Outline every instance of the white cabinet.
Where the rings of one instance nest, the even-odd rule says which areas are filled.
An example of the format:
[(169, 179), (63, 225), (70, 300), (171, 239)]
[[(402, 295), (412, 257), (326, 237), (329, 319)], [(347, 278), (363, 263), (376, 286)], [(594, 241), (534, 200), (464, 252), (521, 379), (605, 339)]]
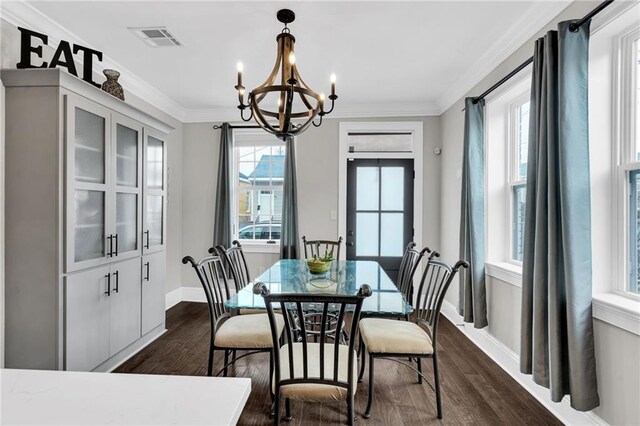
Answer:
[(142, 256), (142, 334), (145, 334), (165, 322), (165, 252), (162, 251)]
[[(164, 252), (166, 245), (166, 200), (167, 196), (166, 139), (170, 126), (65, 72), (55, 69), (30, 69), (26, 70), (3, 70), (1, 75), (5, 90), (6, 200), (5, 309), (6, 367), (21, 368), (87, 370), (109, 370), (164, 331)], [(143, 262), (147, 264), (147, 280), (143, 281)]]

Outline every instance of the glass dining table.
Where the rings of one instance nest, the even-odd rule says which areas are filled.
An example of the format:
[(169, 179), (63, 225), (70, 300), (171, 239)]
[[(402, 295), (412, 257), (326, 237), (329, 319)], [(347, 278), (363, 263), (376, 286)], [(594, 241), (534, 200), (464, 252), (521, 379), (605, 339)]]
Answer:
[[(414, 309), (376, 261), (333, 261), (328, 272), (320, 274), (311, 274), (305, 260), (280, 260), (253, 281), (265, 283), (271, 293), (306, 293), (355, 295), (362, 284), (368, 284), (374, 293), (363, 301), (362, 315), (381, 316), (402, 316), (412, 313)], [(252, 285), (248, 285), (236, 294), (229, 298), (225, 304), (227, 308), (236, 310), (265, 309), (263, 297), (252, 292)]]

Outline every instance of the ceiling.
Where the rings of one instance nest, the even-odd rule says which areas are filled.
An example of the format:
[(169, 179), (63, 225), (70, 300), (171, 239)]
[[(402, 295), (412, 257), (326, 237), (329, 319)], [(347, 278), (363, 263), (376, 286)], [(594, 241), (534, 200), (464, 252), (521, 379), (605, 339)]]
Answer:
[[(283, 27), (275, 18), (276, 11), (287, 6), (296, 12), (296, 21), (289, 26), (296, 39), (296, 63), (306, 83), (318, 92), (329, 92), (329, 76), (333, 71), (338, 75), (337, 92), (340, 97), (334, 115), (360, 115), (393, 114), (393, 109), (403, 114), (439, 114), (447, 108), (566, 6), (571, 1), (510, 1), (336, 2), (319, 1), (203, 2), (168, 1), (152, 2), (74, 1), (34, 1), (27, 4), (65, 30), (61, 37), (73, 37), (103, 52), (106, 57), (101, 66), (112, 65), (122, 71), (125, 90), (135, 91), (135, 80), (149, 83), (145, 90), (161, 107), (163, 98), (173, 114), (184, 121), (202, 121), (214, 119), (237, 119), (236, 62), (244, 61), (244, 85), (251, 89), (262, 82), (272, 69), (275, 58), (275, 38)], [(165, 25), (184, 47), (151, 48), (126, 28)]]

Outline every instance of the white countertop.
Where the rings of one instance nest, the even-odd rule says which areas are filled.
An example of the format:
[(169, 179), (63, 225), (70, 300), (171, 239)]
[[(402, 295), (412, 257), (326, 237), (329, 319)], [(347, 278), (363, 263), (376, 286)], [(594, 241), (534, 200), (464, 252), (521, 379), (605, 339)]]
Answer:
[(250, 394), (251, 382), (249, 378), (232, 378), (98, 373), (2, 369), (0, 373), (1, 392), (0, 425), (22, 424), (63, 425), (115, 424), (126, 425), (194, 425), (198, 424), (219, 425), (236, 424)]

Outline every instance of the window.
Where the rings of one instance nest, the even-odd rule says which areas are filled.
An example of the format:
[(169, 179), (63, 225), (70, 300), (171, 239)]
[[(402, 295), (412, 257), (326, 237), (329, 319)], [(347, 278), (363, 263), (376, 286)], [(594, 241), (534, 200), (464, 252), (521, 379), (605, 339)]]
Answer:
[(233, 173), (235, 185), (234, 198), (235, 211), (234, 234), (239, 240), (248, 240), (268, 242), (272, 242), (280, 239), (281, 230), (285, 152), (284, 143), (263, 132), (258, 134), (250, 131), (237, 130), (234, 134), (234, 162)]
[(529, 97), (527, 93), (511, 105), (509, 113), (509, 125), (510, 129), (509, 138), (510, 164), (509, 168), (510, 172), (509, 178), (511, 218), (511, 260), (522, 263), (524, 244), (524, 222), (526, 198), (526, 187), (529, 125)]
[[(524, 244), (524, 224), (526, 200), (529, 124), (531, 73), (529, 68), (520, 73), (488, 98), (485, 110), (485, 150), (486, 252), (487, 274), (500, 274), (498, 270), (507, 271), (507, 275), (514, 285), (520, 285), (518, 276), (521, 272)], [(502, 280), (506, 275), (499, 275)]]
[(624, 177), (623, 190), (626, 194), (628, 208), (626, 212), (626, 221), (627, 272), (623, 290), (630, 293), (640, 295), (640, 27), (636, 27), (620, 38), (620, 88), (619, 97), (620, 102), (619, 121), (621, 130), (619, 139), (620, 159), (619, 169)]

